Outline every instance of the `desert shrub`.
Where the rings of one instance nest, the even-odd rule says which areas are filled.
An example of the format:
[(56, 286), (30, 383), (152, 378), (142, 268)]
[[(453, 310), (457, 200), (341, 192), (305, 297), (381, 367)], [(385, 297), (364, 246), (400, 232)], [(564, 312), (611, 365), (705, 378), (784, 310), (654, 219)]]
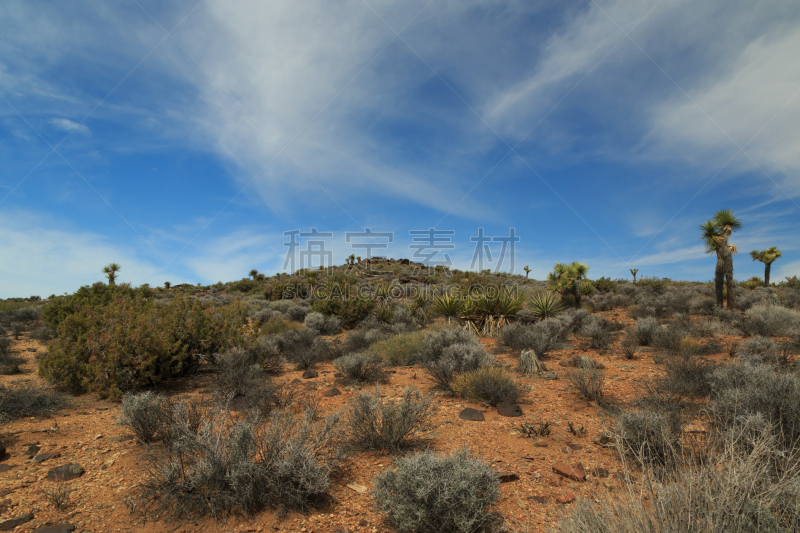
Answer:
[(793, 329), (800, 328), (800, 311), (785, 308), (777, 305), (760, 304), (752, 306), (747, 312), (748, 318), (741, 323), (742, 328), (745, 333), (749, 335), (757, 335), (768, 337), (783, 336)]
[(608, 348), (610, 341), (610, 333), (609, 326), (605, 318), (598, 316), (591, 316), (586, 322), (579, 332), (579, 335), (585, 337), (589, 346), (599, 350)]
[(669, 357), (665, 360), (666, 374), (664, 384), (665, 389), (677, 397), (689, 396), (694, 397), (705, 397), (712, 393), (711, 377), (717, 367), (714, 363), (688, 354), (682, 354)]
[(255, 280), (249, 279), (244, 279), (228, 284), (227, 289), (230, 292), (236, 292), (247, 293), (261, 288), (261, 284)]
[(598, 369), (593, 367), (591, 368), (578, 368), (567, 373), (567, 377), (570, 384), (582, 399), (598, 402), (603, 398), (603, 392), (604, 378), (602, 372)]
[(43, 342), (47, 342), (53, 338), (56, 333), (54, 329), (45, 325), (43, 325), (30, 330), (29, 337), (36, 340)]
[(120, 422), (123, 426), (128, 427), (141, 442), (148, 443), (163, 439), (169, 435), (173, 421), (172, 414), (173, 402), (165, 396), (148, 391), (138, 393), (126, 394), (122, 399)]
[(313, 310), (322, 314), (335, 316), (341, 320), (341, 327), (351, 329), (366, 318), (372, 311), (375, 304), (374, 300), (363, 298), (352, 298), (348, 299), (330, 298), (331, 299), (318, 300), (312, 307)]
[(652, 346), (656, 333), (661, 327), (657, 319), (650, 317), (642, 318), (637, 320), (632, 330), (635, 337), (640, 346)]
[(375, 343), (388, 338), (389, 336), (379, 329), (369, 329), (360, 327), (351, 331), (347, 338), (344, 348), (346, 352), (359, 352), (365, 350)]
[(25, 323), (41, 319), (43, 311), (42, 307), (36, 306), (31, 306), (29, 307), (24, 307), (13, 310), (11, 314), (12, 314), (13, 320)]
[(643, 464), (662, 466), (674, 466), (680, 453), (680, 437), (683, 428), (680, 418), (652, 410), (624, 411), (617, 418), (617, 440), (621, 448), (621, 452)]
[(313, 328), (302, 328), (297, 330), (289, 331), (274, 337), (274, 341), (280, 354), (284, 355), (288, 361), (296, 365), (297, 369), (308, 369), (329, 358), (332, 352), (330, 343), (318, 337), (319, 332)]
[(493, 406), (502, 402), (513, 403), (519, 400), (523, 393), (523, 389), (506, 370), (498, 367), (484, 367), (460, 374), (451, 382), (450, 388), (455, 392), (472, 401), (479, 402), (485, 402)]
[(28, 417), (46, 417), (68, 406), (67, 399), (62, 395), (42, 388), (26, 386), (16, 387), (7, 387), (0, 384), (0, 422), (8, 422), (16, 419)]
[(24, 359), (20, 357), (11, 354), (10, 347), (12, 343), (11, 339), (4, 337), (0, 337), (0, 374), (5, 375), (15, 374), (20, 372), (19, 364), (20, 365), (24, 363)]
[(711, 381), (715, 399), (712, 410), (716, 416), (714, 421), (725, 428), (734, 427), (740, 417), (760, 414), (771, 424), (784, 447), (791, 449), (796, 446), (800, 437), (800, 377), (795, 374), (777, 373), (772, 365), (742, 362), (737, 364), (725, 365), (712, 374)]
[(562, 333), (563, 329), (563, 323), (557, 319), (547, 319), (531, 325), (511, 324), (503, 328), (503, 342), (512, 349), (520, 351), (527, 350), (533, 350), (541, 357), (545, 356), (549, 351), (561, 349), (563, 345)]
[[(558, 316), (558, 320), (561, 329), (560, 336), (565, 340), (569, 333), (574, 333), (581, 328), (591, 315), (584, 309), (576, 309), (572, 308), (565, 311)], [(553, 327), (553, 323), (549, 326)]]
[[(800, 526), (800, 477), (796, 466), (789, 465), (779, 473), (766, 474), (774, 469), (774, 462), (787, 463), (776, 455), (772, 437), (766, 434), (753, 439), (732, 431), (723, 438), (715, 453), (710, 455), (706, 461), (684, 468), (667, 471), (649, 466), (641, 472), (643, 479), (641, 484), (630, 484), (603, 496), (579, 501), (565, 517), (549, 530), (567, 533), (582, 533), (592, 531), (657, 533), (687, 531), (746, 533), (764, 532), (785, 533), (798, 530)], [(741, 454), (740, 443), (744, 440), (751, 440), (750, 452)]]
[[(296, 322), (286, 320), (281, 316), (273, 316), (260, 324), (258, 331), (259, 335), (277, 335), (291, 330), (300, 329), (300, 324)], [(276, 313), (274, 310), (269, 313)]]
[(457, 374), (475, 370), (492, 364), (493, 360), (479, 343), (460, 343), (451, 345), (444, 349), (441, 356), (437, 359), (424, 364), (423, 368), (434, 380), (439, 388), (450, 392), (450, 387)]
[(326, 496), (330, 483), (329, 473), (341, 460), (338, 425), (340, 420), (335, 415), (315, 423), (309, 413), (299, 419), (285, 410), (275, 410), (266, 418), (256, 414), (234, 420), (225, 408), (219, 408), (210, 412), (196, 431), (185, 423), (177, 420), (172, 429), (174, 436), (168, 445), (153, 449), (147, 457), (147, 468), (144, 481), (137, 487), (142, 513), (152, 508), (179, 519), (192, 519), (202, 516), (249, 515), (270, 506), (283, 511), (291, 509), (305, 510)]
[(376, 389), (375, 394), (364, 392), (355, 397), (349, 402), (345, 421), (347, 438), (353, 447), (360, 450), (385, 450), (398, 451), (410, 444), (410, 436), (429, 416), (432, 403), (431, 397), (421, 395), (415, 388), (407, 387), (399, 401), (381, 399), (379, 389)]
[(606, 277), (602, 277), (594, 281), (594, 286), (597, 291), (605, 293), (611, 293), (615, 292), (617, 287), (617, 283)]
[(665, 327), (659, 325), (654, 329), (651, 340), (651, 345), (656, 348), (671, 352), (675, 352), (680, 350), (684, 343), (683, 342), (686, 338), (686, 331), (672, 324)]
[(440, 359), (447, 348), (455, 344), (480, 346), (479, 342), (469, 332), (459, 328), (448, 327), (438, 330), (425, 332), (423, 347), (419, 355), (420, 361), (424, 363), (432, 362)]
[(299, 305), (293, 305), (287, 309), (286, 314), (289, 318), (295, 321), (301, 322), (305, 319), (309, 312), (309, 310), (307, 307)]
[(357, 354), (349, 354), (338, 358), (333, 361), (334, 367), (345, 375), (350, 381), (364, 383), (372, 383), (380, 381), (386, 381), (386, 373), (383, 369), (380, 359), (370, 354), (362, 353)]
[(419, 331), (394, 335), (387, 339), (372, 344), (368, 349), (368, 353), (379, 356), (385, 365), (390, 366), (408, 366), (420, 360), (420, 353), (422, 352), (425, 339), (426, 332)]
[(107, 305), (118, 299), (126, 299), (149, 298), (152, 294), (152, 289), (144, 286), (137, 288), (133, 288), (125, 284), (110, 286), (104, 283), (99, 282), (89, 286), (81, 286), (73, 295), (51, 299), (44, 307), (42, 314), (42, 320), (55, 329), (67, 317), (73, 315), (87, 308)]
[(161, 305), (141, 299), (118, 299), (107, 305), (86, 307), (62, 320), (58, 327), (58, 338), (52, 341), (47, 352), (39, 360), (39, 373), (49, 380), (69, 389), (95, 392), (118, 399), (125, 392), (156, 384), (168, 378), (182, 375), (205, 354), (213, 354), (243, 343), (246, 319), (243, 307), (238, 301), (223, 307), (214, 307), (179, 295)]
[(716, 305), (716, 300), (713, 298), (700, 296), (702, 297), (696, 297), (689, 300), (689, 313), (697, 315), (711, 315)]
[(459, 450), (447, 457), (428, 451), (396, 460), (396, 470), (387, 470), (375, 477), (375, 502), (379, 510), (398, 531), (424, 533), (471, 533), (479, 531), (489, 520), (489, 507), (501, 496), (498, 488), (499, 480), (495, 471), (487, 464), (464, 450)]
[(283, 318), (284, 314), (279, 311), (267, 308), (268, 309), (261, 309), (253, 313), (251, 317), (254, 323), (260, 325), (274, 318)]
[(248, 409), (258, 409), (262, 412), (268, 412), (278, 404), (278, 388), (266, 374), (258, 360), (256, 351), (236, 347), (216, 356), (216, 363), (217, 375), (212, 384), (212, 389), (218, 401), (225, 402), (241, 398), (243, 406)]
[(20, 335), (26, 331), (26, 327), (25, 323), (21, 322), (11, 322), (11, 329), (14, 339), (19, 339)]
[(713, 318), (705, 317), (696, 321), (694, 325), (697, 333), (704, 337), (714, 337), (722, 334), (725, 330), (721, 322)]
[(742, 359), (751, 359), (760, 362), (765, 362), (776, 363), (780, 357), (780, 353), (777, 344), (772, 340), (766, 337), (757, 336), (747, 339), (737, 346), (737, 356)]
[(324, 335), (329, 335), (338, 332), (341, 328), (341, 321), (334, 316), (326, 316), (317, 312), (310, 312), (305, 318), (304, 323), (307, 328), (315, 329)]

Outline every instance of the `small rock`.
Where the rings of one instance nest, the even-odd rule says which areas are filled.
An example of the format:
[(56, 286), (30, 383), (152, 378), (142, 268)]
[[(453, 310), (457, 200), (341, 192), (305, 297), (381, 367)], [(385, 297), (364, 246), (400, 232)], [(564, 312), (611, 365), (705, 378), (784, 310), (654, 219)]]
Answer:
[(544, 496), (532, 496), (528, 498), (528, 499), (536, 502), (540, 504), (545, 504), (547, 500), (548, 499)]
[(600, 446), (605, 447), (610, 447), (612, 444), (612, 440), (611, 436), (605, 433), (601, 433), (594, 439), (594, 443)]
[(330, 389), (323, 392), (322, 395), (324, 397), (333, 397), (341, 394), (341, 392), (337, 387), (336, 389), (335, 387)]
[(27, 523), (33, 519), (33, 514), (27, 513), (18, 517), (0, 522), (0, 531), (10, 531), (20, 525)]
[(34, 347), (30, 347), (26, 349), (28, 352), (35, 352), (38, 350)]
[(121, 436), (110, 437), (107, 441), (114, 442), (127, 442), (134, 439), (135, 437), (131, 435), (123, 435)]
[(359, 526), (362, 527), (366, 527), (368, 524), (367, 520), (364, 519), (360, 519), (358, 523)]
[(509, 417), (518, 417), (523, 415), (521, 407), (517, 404), (511, 403), (503, 403), (505, 402), (497, 404), (497, 413), (502, 416)]
[(7, 472), (13, 468), (13, 466), (11, 465), (4, 464), (0, 464), (0, 473), (4, 473)]
[(576, 500), (576, 496), (573, 492), (568, 492), (562, 495), (561, 495), (556, 498), (556, 502), (562, 504), (567, 504), (575, 501)]
[(35, 445), (32, 445), (27, 448), (23, 454), (29, 457), (32, 457), (38, 454), (38, 453), (41, 449), (40, 447)]
[(83, 475), (86, 471), (81, 466), (76, 463), (71, 463), (50, 469), (47, 474), (47, 480), (52, 481), (67, 481), (75, 479)]
[(340, 372), (336, 372), (335, 374), (334, 372), (334, 378), (344, 378), (345, 376), (345, 374)]
[(4, 490), (0, 490), (0, 498), (7, 496), (13, 493), (13, 491), (9, 489), (2, 489)]
[(4, 444), (5, 443), (0, 442), (0, 457), (4, 457), (6, 452), (6, 448)]
[(585, 473), (582, 468), (577, 465), (571, 466), (564, 463), (559, 462), (552, 466), (552, 470), (557, 474), (575, 481), (585, 481)]
[(46, 526), (35, 529), (32, 533), (70, 533), (76, 530), (76, 526), (71, 524), (56, 524), (54, 525)]
[(603, 468), (594, 468), (591, 472), (592, 475), (599, 478), (606, 478), (609, 476), (609, 472), (607, 469)]
[(297, 378), (294, 378), (290, 383), (290, 385), (293, 384), (301, 383), (301, 380)]
[(484, 414), (480, 411), (476, 409), (472, 408), (464, 408), (459, 415), (459, 418), (464, 420), (471, 421), (484, 421), (485, 419)]
[(41, 454), (35, 456), (32, 461), (34, 463), (41, 463), (49, 459), (57, 458), (62, 455), (58, 452), (49, 452)]
[(302, 375), (301, 377), (304, 379), (310, 379), (317, 378), (319, 375), (317, 371), (310, 370), (306, 370)]
[(583, 446), (579, 444), (575, 443), (571, 443), (567, 445), (570, 446), (568, 447), (575, 451), (580, 450), (584, 447)]
[(499, 472), (498, 477), (501, 483), (506, 483), (515, 481), (519, 480), (519, 476), (515, 473), (511, 472)]
[(96, 410), (99, 411), (106, 411), (110, 408), (106, 407), (97, 407)]
[(548, 480), (549, 485), (556, 487), (561, 486), (563, 482), (563, 478), (560, 476), (555, 474), (551, 474)]
[(360, 494), (366, 493), (369, 490), (368, 487), (355, 483), (350, 483), (346, 485), (346, 487)]
[(565, 454), (569, 454), (572, 452), (572, 448), (569, 447), (569, 446), (565, 446), (561, 448), (561, 452)]

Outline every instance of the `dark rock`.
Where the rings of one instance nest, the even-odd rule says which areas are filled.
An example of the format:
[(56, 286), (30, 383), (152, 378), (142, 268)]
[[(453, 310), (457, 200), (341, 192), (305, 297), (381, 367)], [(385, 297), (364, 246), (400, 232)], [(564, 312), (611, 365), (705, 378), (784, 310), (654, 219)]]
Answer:
[(310, 370), (306, 370), (302, 375), (303, 380), (304, 379), (310, 379), (317, 378), (319, 375), (317, 371)]
[(11, 465), (4, 464), (0, 465), (0, 473), (4, 473), (7, 472), (13, 468), (13, 466)]
[(35, 445), (30, 445), (23, 453), (23, 455), (30, 457), (37, 455), (38, 453), (41, 449), (40, 447)]
[(344, 378), (345, 376), (345, 374), (340, 372), (336, 372), (335, 374), (334, 372), (334, 378)]
[(97, 407), (96, 410), (99, 411), (106, 411), (110, 408), (106, 407)]
[(552, 466), (552, 470), (557, 474), (579, 482), (585, 481), (585, 473), (581, 467), (580, 469), (578, 465), (571, 466), (564, 463), (559, 462)]
[(600, 446), (605, 447), (610, 447), (612, 444), (612, 437), (605, 433), (601, 433), (594, 439), (594, 443)]
[(459, 418), (464, 420), (471, 421), (484, 421), (485, 419), (484, 415), (481, 411), (471, 408), (466, 408), (459, 413)]
[(41, 454), (35, 456), (32, 461), (34, 463), (41, 463), (47, 460), (57, 458), (61, 456), (61, 452), (49, 452)]
[(569, 454), (572, 452), (572, 448), (569, 447), (569, 446), (565, 446), (561, 448), (561, 452), (565, 454)]
[(519, 476), (515, 473), (511, 472), (499, 472), (498, 476), (500, 483), (504, 483), (511, 482), (519, 480)]
[(603, 468), (594, 468), (591, 472), (592, 475), (599, 478), (605, 478), (609, 477), (609, 472), (607, 469)]
[(330, 389), (323, 392), (322, 395), (324, 397), (333, 397), (341, 394), (340, 390), (334, 387)]
[(3, 457), (6, 453), (6, 448), (4, 444), (5, 443), (0, 442), (0, 457)]
[(13, 493), (13, 491), (9, 489), (2, 489), (4, 490), (0, 490), (0, 498), (7, 496)]
[(368, 524), (367, 520), (363, 519), (360, 519), (358, 523), (358, 524), (360, 527), (364, 527), (368, 526)]
[(501, 416), (510, 417), (517, 417), (522, 416), (523, 413), (521, 408), (518, 404), (510, 403), (499, 403), (497, 406), (497, 411)]
[(20, 525), (27, 523), (33, 519), (33, 514), (27, 513), (18, 517), (0, 522), (0, 531), (10, 531)]
[(120, 436), (110, 437), (108, 440), (111, 442), (127, 442), (134, 439), (135, 437), (131, 435), (124, 435)]
[(296, 378), (290, 382), (290, 385), (293, 384), (301, 383), (301, 380)]
[(307, 382), (303, 384), (304, 387), (308, 389), (312, 389), (316, 388), (317, 384), (316, 382)]
[(544, 504), (547, 502), (547, 498), (544, 496), (532, 496), (528, 498), (528, 499), (536, 502), (540, 504)]
[(70, 533), (76, 530), (76, 526), (71, 524), (56, 524), (54, 525), (46, 526), (35, 529), (32, 533)]
[(583, 446), (579, 444), (575, 443), (571, 443), (567, 445), (570, 446), (568, 447), (575, 451), (580, 450), (584, 447)]
[(76, 463), (71, 463), (50, 469), (47, 474), (47, 480), (52, 481), (67, 481), (75, 479), (83, 475), (86, 471), (81, 466)]

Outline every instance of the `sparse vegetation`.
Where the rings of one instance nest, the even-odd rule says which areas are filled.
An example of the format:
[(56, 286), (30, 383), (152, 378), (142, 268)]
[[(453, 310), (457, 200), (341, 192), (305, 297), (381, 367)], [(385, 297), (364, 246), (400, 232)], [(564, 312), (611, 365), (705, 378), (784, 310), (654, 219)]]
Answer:
[(455, 392), (470, 400), (477, 402), (485, 402), (489, 405), (495, 406), (500, 402), (513, 403), (518, 401), (523, 394), (523, 389), (506, 370), (498, 367), (483, 367), (478, 369), (460, 374), (451, 382), (450, 388)]
[(7, 422), (26, 417), (44, 417), (49, 416), (64, 408), (69, 404), (67, 398), (61, 394), (41, 388), (29, 386), (9, 387), (0, 385), (0, 422)]
[(432, 397), (421, 395), (419, 391), (410, 387), (405, 389), (401, 398), (394, 400), (381, 398), (380, 389), (376, 389), (374, 394), (363, 392), (351, 400), (348, 406), (346, 417), (346, 431), (350, 444), (357, 449), (382, 450), (398, 451), (412, 443), (411, 436), (428, 418), (432, 405)]

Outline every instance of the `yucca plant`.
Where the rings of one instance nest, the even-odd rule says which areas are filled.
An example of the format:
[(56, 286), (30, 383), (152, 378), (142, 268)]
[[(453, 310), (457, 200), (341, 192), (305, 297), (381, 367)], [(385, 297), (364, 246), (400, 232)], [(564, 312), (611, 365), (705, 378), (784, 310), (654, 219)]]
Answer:
[(589, 267), (583, 263), (577, 262), (573, 262), (569, 264), (557, 263), (553, 271), (547, 275), (547, 281), (551, 291), (561, 294), (574, 294), (576, 303), (579, 307), (581, 295), (580, 288), (580, 281), (584, 279), (588, 273)]
[(117, 272), (121, 270), (121, 266), (116, 263), (111, 263), (102, 269), (103, 273), (107, 276), (109, 285), (112, 286), (116, 285), (115, 281), (117, 277)]
[(579, 293), (583, 296), (588, 296), (592, 294), (595, 290), (595, 285), (593, 281), (587, 280), (582, 280), (579, 285)]
[(564, 310), (565, 305), (557, 294), (546, 292), (535, 293), (530, 299), (529, 304), (532, 312), (535, 317), (542, 320), (556, 316), (560, 312)]
[(776, 260), (782, 256), (781, 251), (774, 246), (766, 250), (759, 252), (756, 249), (750, 252), (753, 261), (760, 261), (765, 264), (764, 287), (768, 287), (769, 283), (771, 264)]
[(448, 294), (435, 296), (431, 305), (431, 310), (435, 313), (443, 315), (446, 323), (450, 323), (455, 319), (457, 320), (461, 318), (464, 307), (464, 301), (459, 294), (452, 295)]

